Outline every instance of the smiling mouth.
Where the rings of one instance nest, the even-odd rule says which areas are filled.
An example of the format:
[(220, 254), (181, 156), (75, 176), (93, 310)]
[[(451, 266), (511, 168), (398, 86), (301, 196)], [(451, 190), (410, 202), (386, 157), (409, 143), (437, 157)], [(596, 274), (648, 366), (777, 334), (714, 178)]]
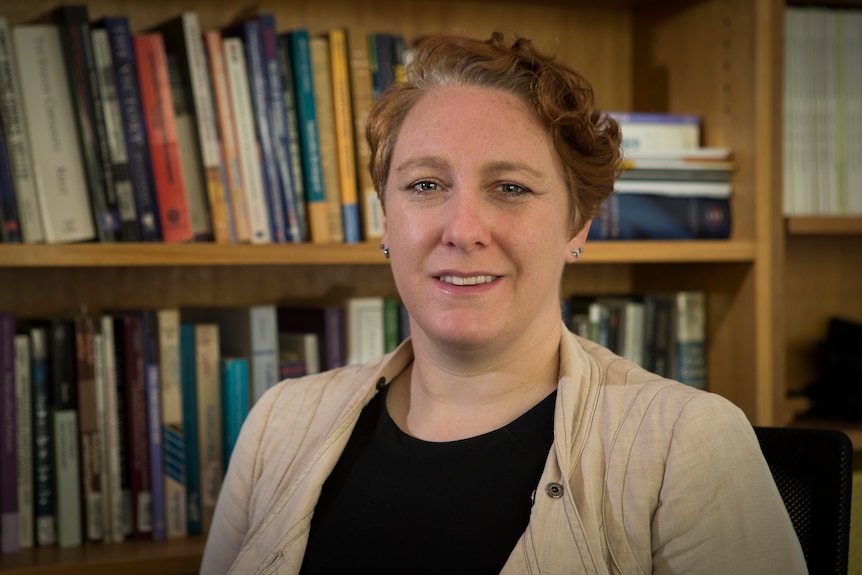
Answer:
[(490, 283), (497, 279), (500, 276), (484, 275), (465, 277), (447, 275), (445, 276), (439, 276), (438, 279), (442, 282), (458, 286), (469, 286)]

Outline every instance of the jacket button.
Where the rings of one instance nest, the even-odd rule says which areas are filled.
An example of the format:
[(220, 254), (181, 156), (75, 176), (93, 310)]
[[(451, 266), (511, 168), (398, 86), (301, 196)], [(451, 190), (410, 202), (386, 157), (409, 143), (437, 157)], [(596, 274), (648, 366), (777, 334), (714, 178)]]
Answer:
[(559, 483), (553, 482), (546, 485), (546, 492), (549, 497), (556, 499), (561, 498), (563, 494), (564, 490), (563, 486)]
[(377, 390), (381, 390), (386, 385), (386, 381), (385, 377), (380, 377), (376, 383), (376, 388)]

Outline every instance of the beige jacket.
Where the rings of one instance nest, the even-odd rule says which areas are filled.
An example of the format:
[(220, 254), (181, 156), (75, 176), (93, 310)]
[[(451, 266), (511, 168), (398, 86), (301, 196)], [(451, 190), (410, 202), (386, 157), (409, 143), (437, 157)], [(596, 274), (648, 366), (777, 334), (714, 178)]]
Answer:
[[(502, 572), (507, 575), (596, 573), (758, 574), (779, 573), (786, 575), (806, 572), (802, 551), (751, 428), (743, 413), (727, 400), (651, 374), (595, 344), (564, 331), (560, 348), (560, 376), (555, 412), (555, 441), (543, 472), (528, 526)], [(339, 458), (361, 410), (374, 394), (412, 361), (412, 346), (408, 341), (392, 354), (370, 363), (280, 383), (255, 404), (243, 428), (222, 487), (203, 558), (202, 574), (297, 574), (303, 557), (311, 518), (322, 485)]]

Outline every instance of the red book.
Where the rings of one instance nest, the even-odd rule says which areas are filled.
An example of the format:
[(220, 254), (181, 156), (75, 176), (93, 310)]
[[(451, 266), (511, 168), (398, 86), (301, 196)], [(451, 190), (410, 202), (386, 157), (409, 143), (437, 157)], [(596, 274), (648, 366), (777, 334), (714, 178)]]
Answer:
[(164, 242), (188, 241), (193, 239), (193, 233), (184, 181), (175, 114), (171, 91), (166, 54), (161, 34), (154, 33), (134, 36), (134, 43), (143, 111), (149, 146)]

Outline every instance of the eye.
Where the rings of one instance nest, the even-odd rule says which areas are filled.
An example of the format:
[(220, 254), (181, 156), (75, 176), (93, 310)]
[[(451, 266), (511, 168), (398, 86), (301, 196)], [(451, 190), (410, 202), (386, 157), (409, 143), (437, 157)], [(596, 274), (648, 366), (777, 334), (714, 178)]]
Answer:
[(438, 183), (431, 181), (426, 180), (422, 180), (414, 183), (409, 188), (419, 192), (429, 192), (438, 191), (442, 188)]
[(530, 193), (528, 189), (517, 184), (511, 183), (504, 183), (500, 185), (500, 188), (504, 194), (512, 196), (521, 196)]

